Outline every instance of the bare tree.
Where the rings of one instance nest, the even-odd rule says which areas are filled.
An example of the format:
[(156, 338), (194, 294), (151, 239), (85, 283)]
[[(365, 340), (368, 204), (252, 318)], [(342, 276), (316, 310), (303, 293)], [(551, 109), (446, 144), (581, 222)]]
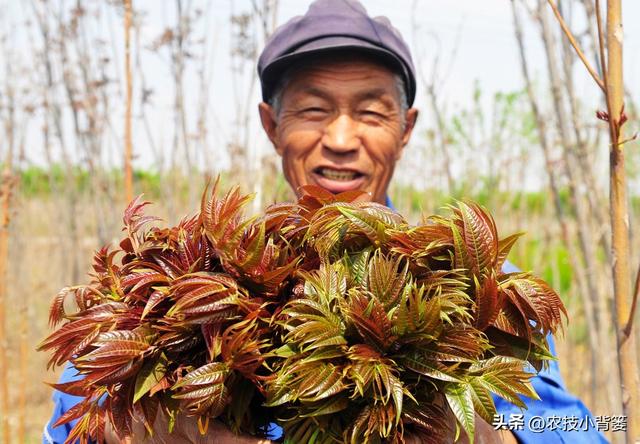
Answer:
[[(5, 124), (5, 131), (8, 138), (2, 171), (0, 194), (1, 211), (0, 218), (0, 361), (4, 362), (0, 367), (0, 415), (3, 432), (2, 439), (4, 443), (11, 443), (10, 421), (10, 400), (8, 370), (8, 348), (7, 325), (8, 289), (7, 283), (8, 273), (9, 241), (9, 232), (11, 217), (13, 188), (16, 181), (13, 171), (13, 149), (12, 142), (13, 122), (11, 118)], [(12, 99), (9, 95), (9, 106), (12, 107)], [(10, 107), (9, 114), (13, 112)]]
[[(610, 0), (607, 4), (607, 25), (606, 29), (607, 39), (607, 65), (602, 68), (610, 131), (610, 194), (613, 256), (614, 296), (616, 311), (616, 329), (622, 390), (623, 411), (629, 420), (628, 442), (640, 441), (640, 388), (637, 352), (632, 327), (638, 295), (638, 291), (631, 293), (631, 279), (629, 243), (629, 223), (625, 161), (623, 146), (625, 141), (622, 126), (626, 118), (624, 114), (623, 52), (622, 13), (621, 0)], [(605, 59), (604, 51), (601, 51), (601, 60)], [(598, 0), (595, 6), (599, 12)]]
[(45, 153), (49, 169), (53, 168), (52, 144), (51, 127), (58, 145), (64, 170), (64, 190), (56, 190), (55, 180), (53, 191), (62, 191), (57, 194), (65, 196), (64, 203), (64, 209), (59, 213), (62, 221), (58, 235), (60, 245), (66, 245), (63, 249), (68, 253), (62, 255), (67, 264), (65, 269), (70, 271), (68, 278), (75, 282), (80, 278), (80, 271), (78, 258), (73, 247), (79, 243), (79, 231), (76, 216), (79, 198), (76, 183), (76, 175), (68, 148), (64, 130), (63, 106), (56, 96), (58, 85), (54, 75), (56, 58), (56, 37), (52, 28), (51, 19), (53, 12), (51, 5), (32, 0), (32, 7), (42, 42), (41, 48), (37, 50), (36, 69), (44, 71), (41, 77), (43, 83), (38, 86), (42, 96), (42, 106), (44, 117), (43, 134)]
[[(610, 329), (609, 312), (603, 296), (597, 283), (595, 243), (593, 236), (592, 219), (589, 214), (584, 194), (579, 192), (584, 181), (577, 167), (581, 164), (577, 159), (575, 147), (578, 141), (573, 138), (569, 126), (570, 117), (567, 108), (567, 99), (563, 93), (563, 84), (569, 80), (561, 78), (555, 45), (555, 38), (550, 27), (544, 0), (539, 0), (537, 16), (545, 49), (549, 77), (555, 115), (556, 130), (561, 143), (563, 163), (572, 208), (575, 213), (579, 250), (579, 259), (584, 265), (584, 275), (586, 282), (587, 297), (591, 299), (589, 306), (585, 306), (585, 311), (591, 309), (593, 314), (594, 326), (598, 339), (598, 348), (593, 349), (594, 353), (601, 357), (598, 361), (601, 365), (593, 381), (612, 373), (608, 368), (614, 357), (610, 355), (614, 349), (608, 333)], [(617, 398), (611, 392), (611, 408), (617, 404)]]
[[(430, 68), (431, 76), (427, 77), (424, 70), (419, 70), (419, 78), (422, 85), (427, 94), (429, 105), (435, 119), (434, 141), (438, 148), (442, 157), (442, 170), (444, 171), (448, 192), (451, 193), (455, 190), (455, 182), (453, 176), (451, 154), (448, 144), (448, 138), (443, 107), (438, 93), (442, 88), (446, 81), (451, 68), (456, 59), (457, 52), (460, 40), (461, 29), (459, 26), (447, 69), (441, 73), (441, 43), (437, 35), (431, 33), (430, 35), (438, 48), (432, 59)], [(419, 43), (415, 38), (418, 34), (417, 11), (417, 0), (412, 1), (412, 33), (417, 54), (417, 63), (423, 62), (423, 55)]]
[[(3, 364), (0, 368), (0, 411), (2, 430), (2, 439), (4, 443), (10, 443), (12, 438), (10, 419), (11, 415), (8, 367), (9, 357), (8, 348), (9, 344), (7, 324), (8, 310), (11, 306), (8, 293), (9, 237), (14, 189), (17, 180), (14, 171), (14, 155), (16, 147), (16, 96), (13, 83), (15, 79), (12, 70), (12, 64), (5, 64), (5, 83), (0, 98), (4, 99), (0, 104), (0, 112), (4, 136), (4, 151), (0, 189), (0, 360)], [(6, 46), (6, 36), (2, 36), (3, 55), (9, 56)]]
[[(528, 64), (524, 44), (523, 33), (515, 2), (511, 0), (512, 10), (517, 43), (519, 51), (522, 73), (532, 111), (536, 124), (540, 146), (541, 146), (549, 182), (549, 189), (551, 194), (556, 217), (560, 226), (562, 239), (569, 252), (569, 258), (573, 269), (576, 274), (579, 294), (583, 303), (585, 317), (587, 326), (591, 365), (591, 399), (596, 401), (598, 392), (605, 382), (605, 375), (609, 374), (604, 367), (609, 361), (598, 359), (601, 349), (601, 340), (595, 315), (596, 309), (588, 284), (589, 280), (584, 267), (579, 261), (580, 253), (574, 245), (569, 226), (570, 217), (566, 212), (561, 200), (557, 169), (552, 158), (552, 148), (549, 139), (547, 120), (541, 111), (529, 72)], [(547, 44), (551, 38), (547, 32)], [(595, 284), (592, 277), (592, 286)], [(538, 9), (538, 13), (544, 12)]]
[(598, 30), (601, 68), (601, 77), (593, 68), (582, 52), (573, 34), (566, 24), (553, 0), (547, 0), (551, 7), (568, 40), (597, 84), (602, 89), (606, 102), (607, 112), (598, 112), (598, 116), (609, 123), (610, 185), (610, 213), (612, 232), (612, 260), (615, 311), (615, 328), (618, 346), (618, 363), (621, 382), (622, 408), (628, 420), (627, 442), (631, 443), (640, 440), (640, 388), (637, 352), (633, 330), (633, 322), (638, 295), (638, 289), (632, 292), (631, 283), (629, 240), (629, 219), (624, 151), (623, 146), (628, 140), (624, 139), (622, 128), (627, 119), (624, 108), (622, 7), (621, 0), (608, 0), (607, 5), (607, 18), (605, 31), (602, 24), (599, 0), (595, 0), (595, 11)]
[(124, 170), (125, 196), (127, 203), (133, 199), (132, 145), (132, 133), (131, 129), (132, 123), (132, 75), (130, 49), (130, 36), (132, 17), (132, 0), (124, 0), (124, 6), (125, 12), (124, 17), (125, 39), (125, 68), (126, 90), (125, 136), (124, 147), (125, 145), (124, 156)]
[(233, 73), (233, 85), (235, 116), (233, 130), (227, 145), (231, 163), (231, 173), (245, 183), (249, 172), (256, 175), (252, 181), (255, 195), (253, 206), (255, 212), (262, 204), (263, 195), (262, 184), (264, 178), (263, 163), (269, 161), (256, 156), (257, 150), (252, 135), (252, 117), (255, 112), (255, 95), (258, 78), (255, 67), (258, 59), (258, 48), (263, 45), (266, 40), (275, 28), (277, 20), (278, 0), (251, 0), (251, 10), (235, 12), (233, 8), (233, 2), (230, 2), (232, 11), (230, 19), (231, 25), (231, 69)]

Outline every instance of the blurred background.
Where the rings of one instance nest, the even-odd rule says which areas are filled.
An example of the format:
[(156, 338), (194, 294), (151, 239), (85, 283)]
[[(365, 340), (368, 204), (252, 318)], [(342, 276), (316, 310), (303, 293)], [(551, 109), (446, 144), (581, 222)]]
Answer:
[[(126, 202), (125, 157), (130, 148), (134, 195), (141, 193), (155, 204), (148, 210), (170, 224), (197, 210), (206, 179), (220, 174), (225, 187), (240, 183), (242, 191), (256, 194), (249, 211), (256, 213), (272, 202), (292, 199), (275, 153), (261, 130), (256, 109), (261, 96), (255, 66), (264, 42), (276, 26), (307, 10), (309, 0), (132, 0), (130, 15), (125, 12), (128, 0), (0, 0), (0, 164), (1, 170), (0, 303), (0, 429), (9, 428), (11, 443), (37, 442), (51, 412), (51, 390), (43, 381), (55, 382), (60, 369), (46, 370), (47, 355), (35, 352), (35, 347), (50, 331), (47, 321), (49, 303), (62, 286), (85, 282), (94, 249), (118, 241)], [(419, 126), (396, 171), (390, 197), (399, 211), (415, 222), (422, 213), (432, 214), (456, 197), (478, 200), (494, 214), (501, 236), (526, 231), (509, 258), (518, 266), (543, 276), (561, 295), (571, 319), (557, 345), (561, 370), (568, 388), (582, 398), (594, 415), (621, 415), (614, 329), (608, 191), (608, 127), (594, 113), (606, 108), (601, 93), (569, 46), (545, 0), (458, 0), (452, 3), (433, 0), (362, 0), (371, 15), (387, 15), (409, 43), (420, 75), (416, 105), (421, 111)], [(631, 137), (639, 126), (637, 107), (640, 100), (640, 28), (631, 26), (640, 15), (640, 1), (623, 1), (625, 29), (626, 134)], [(558, 6), (592, 64), (598, 67), (595, 11), (591, 0), (563, 0)], [(632, 269), (637, 270), (640, 248), (637, 226), (640, 203), (640, 146), (634, 139), (625, 144), (629, 179)], [(607, 433), (612, 442), (621, 442), (615, 433)], [(127, 43), (130, 49), (129, 65), (124, 54)]]

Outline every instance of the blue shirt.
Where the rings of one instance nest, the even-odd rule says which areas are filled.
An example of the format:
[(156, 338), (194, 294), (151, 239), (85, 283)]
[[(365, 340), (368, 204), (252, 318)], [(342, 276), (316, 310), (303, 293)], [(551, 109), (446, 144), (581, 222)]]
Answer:
[[(504, 417), (505, 423), (512, 419), (512, 426), (519, 422), (523, 426), (511, 430), (521, 444), (543, 443), (548, 444), (599, 444), (608, 442), (596, 428), (591, 414), (582, 401), (568, 392), (560, 374), (558, 361), (550, 361), (549, 368), (541, 371), (530, 380), (540, 400), (523, 397), (528, 410), (523, 411), (509, 402), (497, 396), (493, 396), (497, 412)], [(75, 420), (55, 428), (53, 426), (59, 417), (84, 398), (66, 394), (55, 390), (53, 394), (54, 408), (52, 417), (45, 427), (43, 437), (43, 444), (62, 444), (77, 421)], [(68, 382), (79, 378), (74, 368), (68, 363), (60, 377), (60, 383)], [(282, 429), (273, 423), (268, 439), (279, 439), (282, 435)], [(503, 267), (504, 273), (519, 271), (513, 264), (506, 262)], [(550, 334), (547, 338), (551, 353), (556, 356), (554, 338)], [(562, 418), (577, 418), (576, 428), (566, 427), (567, 420)], [(386, 206), (394, 208), (387, 196)], [(543, 423), (544, 427), (529, 427)]]
[[(543, 443), (548, 444), (591, 444), (608, 443), (604, 436), (596, 429), (592, 415), (580, 399), (568, 392), (561, 376), (558, 361), (549, 361), (548, 369), (544, 369), (531, 379), (532, 385), (541, 400), (522, 397), (528, 409), (522, 412), (518, 407), (495, 395), (493, 397), (498, 414), (503, 415), (506, 423), (516, 415), (522, 414), (524, 425), (521, 430), (511, 430), (521, 444)], [(571, 428), (563, 426), (562, 419), (554, 428), (553, 424), (556, 417), (563, 418), (571, 418), (576, 417), (579, 425), (575, 430), (564, 430)], [(502, 268), (504, 273), (521, 271), (507, 260)], [(550, 333), (547, 338), (551, 353), (556, 356), (555, 344), (553, 337)], [(547, 426), (540, 431), (528, 426), (541, 422)]]

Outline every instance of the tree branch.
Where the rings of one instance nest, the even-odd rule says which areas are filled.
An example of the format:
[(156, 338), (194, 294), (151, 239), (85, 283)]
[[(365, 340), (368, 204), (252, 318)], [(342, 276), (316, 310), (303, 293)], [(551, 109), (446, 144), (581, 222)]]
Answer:
[(595, 71), (578, 45), (573, 34), (569, 29), (567, 25), (553, 0), (547, 0), (553, 11), (564, 33), (575, 50), (577, 54), (594, 80), (601, 89), (606, 94), (605, 84)]
[(597, 26), (599, 47), (601, 68), (604, 89), (605, 97), (607, 94), (607, 76), (606, 59), (605, 61), (606, 54), (604, 46), (604, 32), (603, 34), (601, 15), (600, 8), (600, 4), (599, 0), (595, 0), (595, 10)]
[(633, 326), (634, 317), (636, 311), (637, 301), (640, 295), (640, 265), (636, 274), (635, 285), (631, 307), (629, 317), (623, 330), (624, 336), (626, 337), (630, 336)]

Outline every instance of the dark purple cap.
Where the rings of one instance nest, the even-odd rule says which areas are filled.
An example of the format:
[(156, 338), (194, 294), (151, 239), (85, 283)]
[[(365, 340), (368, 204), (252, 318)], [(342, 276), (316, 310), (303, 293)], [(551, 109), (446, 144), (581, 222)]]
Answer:
[(356, 0), (317, 0), (312, 3), (304, 16), (297, 16), (278, 28), (268, 40), (258, 62), (258, 72), (261, 81), (263, 101), (268, 101), (277, 85), (280, 76), (292, 63), (308, 56), (340, 51), (353, 51), (371, 55), (401, 75), (404, 82), (409, 106), (413, 104), (416, 92), (415, 70), (409, 49), (398, 30), (394, 28), (386, 17), (370, 17), (360, 2)]

